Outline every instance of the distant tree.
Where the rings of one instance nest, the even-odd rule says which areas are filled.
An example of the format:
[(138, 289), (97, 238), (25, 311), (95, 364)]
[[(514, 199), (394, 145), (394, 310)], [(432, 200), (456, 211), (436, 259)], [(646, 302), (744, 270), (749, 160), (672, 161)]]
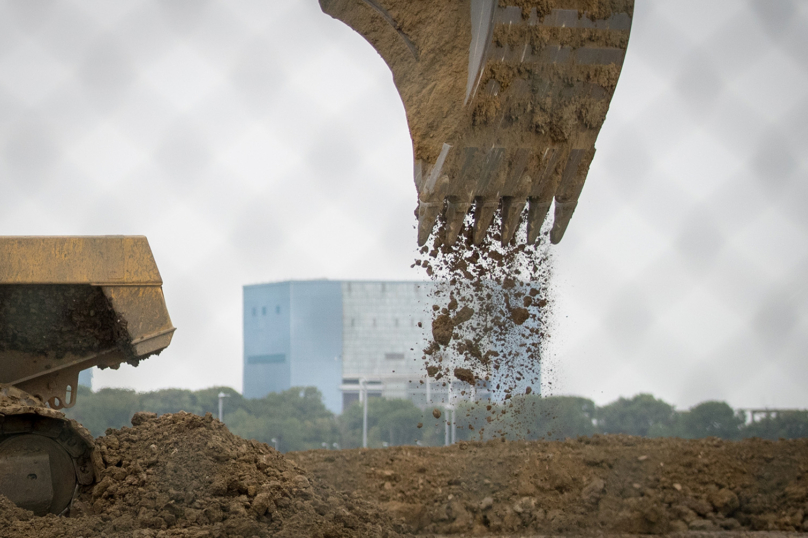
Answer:
[(280, 393), (272, 393), (261, 399), (237, 401), (233, 412), (225, 414), (225, 422), (232, 432), (243, 437), (271, 444), (271, 438), (277, 439), (280, 451), (295, 451), (319, 448), (325, 443), (330, 446), (339, 439), (339, 432), (334, 416), (324, 405), (321, 393), (314, 387), (294, 387)]
[[(475, 402), (463, 401), (457, 405), (456, 415), (456, 439), (476, 441), (488, 440), (503, 434), (499, 432), (503, 427), (510, 432), (512, 425), (498, 420), (501, 416), (500, 407), (485, 400)], [(437, 429), (435, 444), (442, 444), (444, 432), (442, 422)]]
[(558, 440), (590, 435), (597, 432), (594, 423), (596, 407), (593, 401), (585, 398), (566, 396), (543, 397), (536, 395), (523, 395), (501, 403), (496, 410), (503, 422), (502, 432), (507, 438), (518, 439), (537, 439)]
[(200, 390), (194, 392), (195, 401), (200, 413), (203, 415), (208, 412), (218, 417), (218, 394), (224, 392), (228, 396), (224, 399), (223, 406), (224, 414), (226, 415), (239, 409), (246, 409), (248, 401), (242, 395), (232, 388), (223, 386), (219, 386)]
[(783, 411), (777, 413), (775, 416), (751, 423), (743, 428), (742, 433), (742, 437), (757, 437), (770, 440), (808, 438), (808, 411)]
[(680, 433), (682, 437), (694, 439), (713, 436), (730, 440), (739, 439), (741, 435), (741, 429), (746, 421), (743, 411), (735, 412), (726, 402), (708, 401), (694, 407), (681, 415), (680, 426)]
[(540, 431), (546, 430), (544, 437), (548, 439), (558, 439), (573, 438), (579, 436), (588, 436), (597, 432), (594, 423), (596, 412), (596, 406), (592, 400), (580, 397), (559, 396), (543, 398), (542, 402), (544, 422), (540, 426)]
[[(398, 399), (386, 399), (373, 397), (368, 400), (368, 446), (377, 448), (386, 443), (390, 446), (412, 444), (427, 437), (431, 438), (429, 426), (435, 429), (435, 419), (431, 415), (431, 407), (428, 411), (430, 420), (425, 419), (425, 413), (408, 400)], [(339, 420), (342, 437), (341, 445), (345, 448), (362, 447), (363, 404), (355, 401), (342, 415)], [(446, 420), (446, 414), (442, 411), (442, 420)], [(418, 423), (422, 423), (422, 428), (418, 428)]]
[(315, 388), (293, 388), (281, 393), (273, 393), (262, 399), (252, 400), (245, 399), (233, 389), (226, 387), (215, 387), (195, 392), (179, 389), (169, 389), (139, 394), (131, 390), (117, 389), (104, 389), (94, 392), (85, 387), (79, 387), (76, 406), (67, 410), (67, 415), (83, 424), (96, 436), (102, 435), (109, 428), (118, 428), (131, 425), (131, 416), (138, 411), (148, 411), (163, 414), (184, 411), (201, 415), (211, 413), (218, 418), (218, 393), (223, 392), (229, 395), (224, 401), (224, 421), (234, 434), (270, 444), (273, 437), (279, 441), (279, 449), (284, 451), (320, 448), (324, 441), (330, 445), (340, 438), (334, 415), (323, 405), (321, 393)]
[(124, 426), (129, 426), (132, 415), (141, 409), (140, 395), (133, 390), (104, 388), (94, 393), (87, 387), (79, 386), (75, 406), (64, 411), (69, 418), (75, 419), (86, 427), (95, 437), (103, 435), (108, 428), (120, 428)]
[(178, 389), (166, 389), (147, 393), (140, 394), (141, 408), (142, 411), (153, 412), (160, 415), (182, 411), (199, 415), (205, 415), (201, 408), (198, 404), (196, 394), (188, 390)]
[(648, 437), (660, 437), (673, 434), (678, 416), (673, 406), (655, 398), (649, 394), (639, 394), (630, 399), (621, 398), (614, 402), (598, 409), (596, 414), (598, 427), (603, 433), (612, 434), (623, 434)]

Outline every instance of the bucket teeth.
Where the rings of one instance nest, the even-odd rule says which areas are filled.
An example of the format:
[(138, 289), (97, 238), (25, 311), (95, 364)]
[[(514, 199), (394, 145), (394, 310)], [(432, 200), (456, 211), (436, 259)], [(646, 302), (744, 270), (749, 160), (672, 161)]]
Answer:
[(528, 244), (535, 244), (537, 240), (547, 214), (551, 205), (551, 202), (546, 202), (531, 198), (529, 206), (528, 217), (527, 240)]
[(420, 202), (418, 210), (418, 245), (421, 246), (425, 245), (428, 240), (438, 216), (443, 206), (442, 200), (440, 203), (436, 203)]
[(493, 199), (485, 199), (479, 198), (475, 204), (474, 218), (473, 239), (475, 246), (482, 243), (493, 220), (495, 214), (499, 206), (499, 200), (495, 198)]
[(522, 213), (526, 204), (526, 199), (522, 198), (508, 197), (503, 198), (502, 209), (502, 236), (501, 240), (503, 246), (509, 244), (513, 238), (521, 220)]
[(351, 26), (373, 45), (392, 71), (407, 114), (414, 149), (415, 181), (419, 202), (418, 243), (427, 243), (435, 222), (448, 200), (444, 241), (454, 242), (461, 232), (467, 210), (475, 199), (473, 240), (481, 243), (494, 215), (493, 201), (503, 200), (502, 239), (509, 242), (514, 236), (526, 199), (530, 199), (528, 241), (535, 242), (551, 201), (556, 200), (553, 243), (563, 236), (588, 173), (596, 141), (615, 90), (628, 46), (634, 7), (633, 0), (595, 2), (591, 0), (469, 0), (465, 2), (394, 0), (320, 0), (321, 10)]
[(550, 236), (551, 242), (553, 244), (558, 244), (562, 239), (568, 226), (574, 212), (577, 206), (577, 201), (571, 202), (560, 202), (556, 201), (554, 220)]
[(450, 200), (447, 205), (445, 217), (447, 223), (445, 235), (445, 242), (449, 245), (453, 245), (456, 241), (459, 234), (462, 229), (466, 217), (473, 204)]

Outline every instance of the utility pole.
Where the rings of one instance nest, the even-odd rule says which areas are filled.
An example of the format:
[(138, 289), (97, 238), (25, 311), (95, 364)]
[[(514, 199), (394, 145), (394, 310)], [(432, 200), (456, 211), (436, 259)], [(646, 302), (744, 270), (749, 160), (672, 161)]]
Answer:
[(453, 407), (451, 410), (451, 424), (452, 422), (451, 431), (451, 444), (455, 444), (456, 442), (456, 409)]
[(368, 405), (368, 393), (367, 380), (363, 378), (360, 381), (360, 396), (363, 401), (363, 431), (362, 444), (363, 448), (367, 448), (367, 427)]
[(218, 418), (220, 422), (223, 422), (223, 404), (224, 398), (231, 396), (222, 392), (218, 393)]
[(456, 414), (455, 397), (452, 383), (449, 383), (448, 387), (447, 402), (445, 409), (446, 416), (445, 431), (445, 445), (455, 444), (456, 440)]

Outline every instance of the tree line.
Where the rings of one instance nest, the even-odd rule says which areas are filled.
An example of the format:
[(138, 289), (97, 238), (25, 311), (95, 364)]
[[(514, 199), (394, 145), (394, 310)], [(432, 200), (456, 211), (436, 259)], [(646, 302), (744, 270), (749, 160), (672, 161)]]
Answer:
[[(700, 438), (713, 436), (729, 440), (754, 437), (776, 440), (808, 437), (808, 411), (781, 412), (750, 423), (743, 410), (733, 410), (726, 402), (708, 401), (683, 412), (647, 393), (599, 407), (591, 400), (582, 397), (521, 395), (502, 402), (461, 402), (453, 409), (440, 404), (421, 409), (408, 400), (390, 400), (371, 398), (368, 403), (368, 446), (373, 448), (411, 444), (438, 446), (444, 444), (447, 426), (454, 416), (453, 428), (457, 440), (489, 440), (494, 438), (555, 440), (597, 434), (622, 434), (650, 437)], [(294, 388), (259, 399), (246, 399), (229, 387), (215, 387), (198, 391), (172, 389), (143, 393), (122, 389), (102, 389), (95, 392), (80, 386), (76, 406), (67, 410), (67, 415), (79, 421), (96, 436), (103, 435), (107, 429), (128, 426), (132, 415), (139, 410), (160, 414), (184, 411), (201, 415), (207, 413), (218, 414), (218, 393), (225, 392), (224, 423), (236, 435), (275, 445), (283, 452), (324, 448), (354, 448), (362, 445), (363, 406), (356, 403), (337, 416), (323, 405), (321, 393), (314, 387)]]

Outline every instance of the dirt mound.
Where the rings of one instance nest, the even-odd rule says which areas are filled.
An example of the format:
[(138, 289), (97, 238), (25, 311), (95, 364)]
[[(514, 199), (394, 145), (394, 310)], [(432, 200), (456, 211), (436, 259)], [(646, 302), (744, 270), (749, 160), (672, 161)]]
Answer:
[(106, 436), (98, 438), (95, 462), (100, 482), (80, 493), (73, 505), (69, 518), (35, 517), (0, 500), (0, 522), (4, 522), (2, 536), (8, 538), (66, 536), (129, 536), (248, 537), (259, 536), (376, 537), (396, 536), (389, 518), (369, 503), (309, 479), (306, 472), (267, 445), (242, 439), (232, 434), (209, 414), (204, 417), (186, 413), (158, 416), (139, 412), (131, 419), (134, 427), (108, 431)]
[(623, 436), (597, 436), (562, 442), (512, 442), (464, 443), (444, 448), (397, 447), (384, 450), (314, 451), (289, 454), (289, 458), (310, 472), (311, 476), (346, 492), (355, 492), (378, 503), (413, 532), (421, 534), (545, 534), (594, 533), (666, 534), (689, 531), (808, 531), (808, 440), (771, 442), (753, 439), (737, 442), (716, 440), (646, 439)]

